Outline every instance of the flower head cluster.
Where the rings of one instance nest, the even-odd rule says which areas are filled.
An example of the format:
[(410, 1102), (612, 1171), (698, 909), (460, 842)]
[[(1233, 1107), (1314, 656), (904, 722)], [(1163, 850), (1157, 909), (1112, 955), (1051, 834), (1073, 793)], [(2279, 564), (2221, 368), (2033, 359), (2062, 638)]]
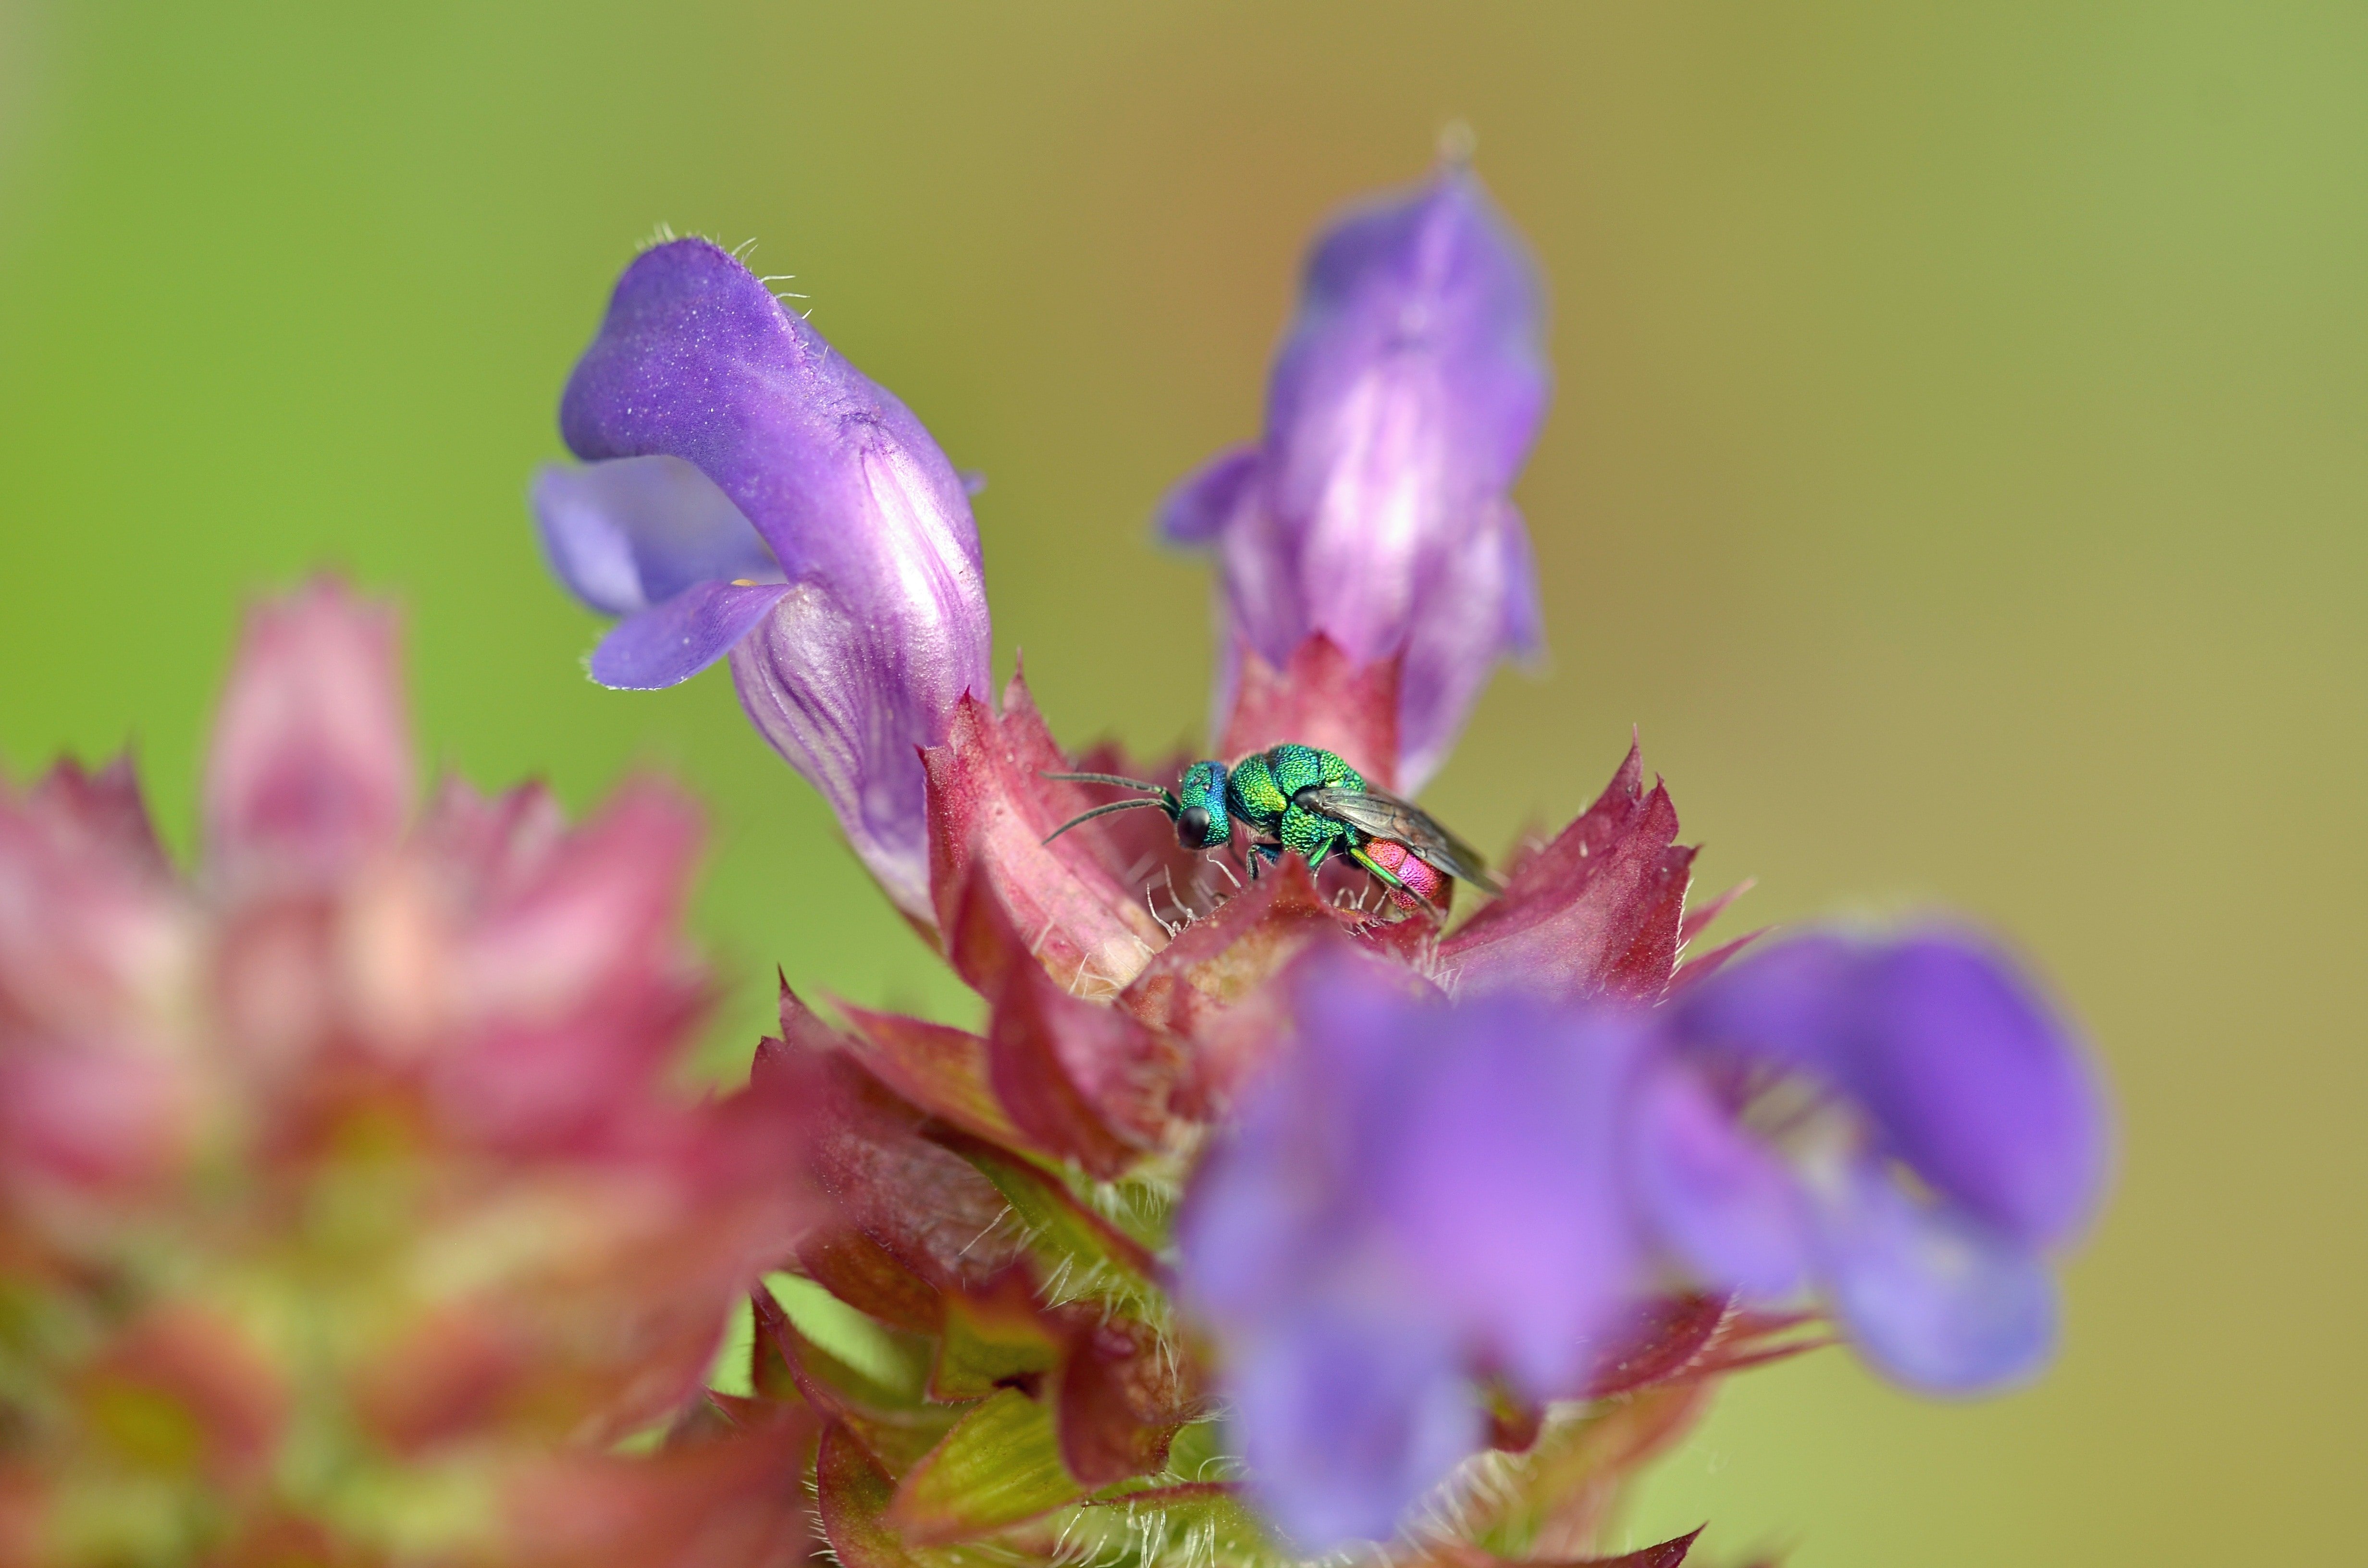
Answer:
[[(1727, 899), (1689, 907), (1692, 854), (1634, 745), (1600, 798), (1455, 924), (1445, 917), (1468, 852), (1409, 804), (1499, 659), (1540, 642), (1527, 535), (1508, 497), (1548, 392), (1535, 270), (1468, 170), (1454, 165), (1323, 236), (1273, 374), (1263, 437), (1188, 479), (1161, 512), (1167, 536), (1215, 553), (1225, 635), (1212, 762), (1161, 765), (1130, 812), (1098, 811), (1144, 768), (1111, 749), (1064, 749), (1018, 680), (995, 699), (978, 540), (962, 484), (923, 426), (718, 246), (672, 240), (630, 265), (561, 404), (574, 464), (538, 476), (532, 506), (556, 575), (617, 622), (589, 661), (607, 686), (668, 687), (724, 657), (758, 731), (824, 793), (880, 884), (980, 998), (974, 1029), (783, 996), (745, 1090), (692, 1101), (666, 1083), (708, 989), (677, 927), (696, 827), (672, 793), (636, 784), (579, 826), (534, 787), (490, 799), (449, 782), (420, 810), (387, 615), (324, 582), (254, 613), (214, 732), (198, 871), (174, 869), (124, 764), (0, 792), (0, 1561), (780, 1564), (827, 1551), (853, 1568), (962, 1561), (1250, 1568), (1350, 1549), (1407, 1567), (1590, 1562), (1626, 1482), (1696, 1419), (1723, 1375), (1807, 1346), (1826, 1323), (1908, 1387), (1962, 1394), (2028, 1377), (2053, 1344), (2051, 1257), (2092, 1215), (2108, 1165), (2103, 1096), (2072, 1032), (1994, 946), (1951, 929), (1689, 946)], [(750, 1337), (728, 1395), (701, 1388), (738, 1302)], [(1616, 1562), (1677, 1568), (1691, 1536)]]
[(635, 784), (579, 826), (536, 786), (488, 799), (452, 780), (418, 813), (390, 617), (325, 581), (254, 612), (223, 700), (205, 777), (203, 853), (196, 876), (179, 875), (157, 844), (127, 763), (93, 775), (64, 763), (27, 791), (0, 794), (0, 1560), (36, 1562), (477, 1562), (743, 1563), (803, 1557), (804, 1520), (778, 1477), (812, 1441), (811, 1423), (783, 1409), (712, 1424), (648, 1461), (609, 1456), (606, 1444), (676, 1416), (703, 1381), (725, 1308), (811, 1212), (793, 1162), (795, 1112), (756, 1095), (692, 1104), (664, 1085), (708, 990), (676, 926), (698, 828), (670, 790)]
[[(628, 686), (679, 678), (726, 648), (758, 727), (830, 797), (859, 852), (982, 1001), (975, 1030), (839, 1006), (832, 1022), (789, 995), (755, 1075), (806, 1108), (803, 1169), (830, 1209), (793, 1246), (794, 1286), (755, 1297), (757, 1395), (813, 1415), (820, 1523), (842, 1562), (905, 1562), (913, 1550), (968, 1542), (1011, 1559), (1267, 1562), (1373, 1540), (1401, 1561), (1567, 1560), (1590, 1552), (1627, 1477), (1691, 1423), (1721, 1374), (1803, 1346), (1825, 1320), (1909, 1386), (1961, 1393), (2029, 1375), (2053, 1336), (2048, 1256), (2094, 1209), (2105, 1163), (2101, 1096), (2072, 1034), (1994, 948), (1959, 934), (1812, 937), (1681, 956), (1726, 900), (1688, 907), (1692, 852), (1634, 748), (1588, 811), (1508, 867), (1501, 894), (1451, 926), (1437, 874), (1395, 899), (1362, 869), (1203, 843), (1185, 801), (1117, 815), (1099, 773), (1171, 780), (1181, 767), (1061, 747), (1020, 682), (990, 699), (974, 540), (951, 472), (911, 416), (831, 353), (727, 253), (694, 240), (658, 246), (632, 265), (563, 405), (564, 434), (587, 467), (546, 473), (535, 502), (555, 567), (580, 597), (628, 617), (593, 655), (596, 677)], [(1540, 641), (1527, 534), (1507, 494), (1543, 417), (1548, 385), (1535, 270), (1468, 170), (1451, 165), (1412, 191), (1348, 215), (1318, 242), (1272, 379), (1264, 437), (1189, 478), (1162, 508), (1164, 532), (1217, 555), (1225, 637), (1213, 752), (1227, 766), (1287, 741), (1334, 752), (1372, 786), (1410, 792), (1440, 759), (1497, 661)], [(1377, 832), (1362, 846), (1384, 872), (1419, 855), (1421, 835)], [(1634, 1559), (1670, 1568), (1691, 1538)]]

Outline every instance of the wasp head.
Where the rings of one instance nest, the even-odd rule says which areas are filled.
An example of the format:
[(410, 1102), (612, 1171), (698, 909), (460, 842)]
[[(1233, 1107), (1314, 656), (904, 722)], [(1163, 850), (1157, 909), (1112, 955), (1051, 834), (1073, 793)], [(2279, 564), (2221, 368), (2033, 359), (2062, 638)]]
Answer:
[(1186, 770), (1176, 792), (1178, 805), (1175, 817), (1178, 844), (1188, 850), (1199, 851), (1221, 846), (1231, 838), (1231, 825), (1225, 804), (1226, 767), (1220, 762), (1206, 760), (1194, 763)]

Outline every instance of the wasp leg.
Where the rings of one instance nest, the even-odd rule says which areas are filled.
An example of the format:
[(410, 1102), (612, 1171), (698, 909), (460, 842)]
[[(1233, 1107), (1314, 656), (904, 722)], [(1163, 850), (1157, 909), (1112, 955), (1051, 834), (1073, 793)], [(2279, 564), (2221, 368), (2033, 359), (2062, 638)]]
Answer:
[(1404, 884), (1401, 879), (1374, 861), (1361, 846), (1352, 846), (1345, 852), (1358, 864), (1377, 880), (1392, 888), (1403, 888)]

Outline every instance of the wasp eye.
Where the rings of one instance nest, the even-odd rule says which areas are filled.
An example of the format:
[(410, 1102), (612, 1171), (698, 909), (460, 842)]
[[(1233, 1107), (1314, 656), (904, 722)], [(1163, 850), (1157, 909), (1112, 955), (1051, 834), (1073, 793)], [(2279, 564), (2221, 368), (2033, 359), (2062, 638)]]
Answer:
[(1210, 812), (1205, 807), (1194, 806), (1181, 811), (1175, 819), (1179, 846), (1189, 849), (1199, 849), (1206, 846), (1205, 839), (1212, 819)]

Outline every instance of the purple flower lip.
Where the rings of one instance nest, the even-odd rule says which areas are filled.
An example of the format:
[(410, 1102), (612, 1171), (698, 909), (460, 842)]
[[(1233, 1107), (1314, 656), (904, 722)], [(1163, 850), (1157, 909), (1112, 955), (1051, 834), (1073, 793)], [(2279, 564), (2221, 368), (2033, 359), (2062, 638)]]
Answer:
[(775, 554), (730, 499), (693, 465), (672, 456), (654, 455), (573, 466), (550, 464), (538, 472), (529, 496), (548, 563), (565, 586), (589, 607), (627, 619), (595, 652), (590, 668), (596, 680), (613, 688), (649, 689), (677, 684), (727, 652), (788, 589)]
[(674, 685), (729, 654), (745, 709), (766, 738), (831, 801), (853, 846), (901, 908), (928, 917), (923, 776), (915, 748), (939, 743), (962, 693), (987, 691), (991, 633), (976, 533), (964, 484), (920, 422), (892, 395), (863, 376), (729, 253), (703, 240), (677, 240), (646, 250), (621, 276), (600, 329), (572, 376), (560, 410), (563, 437), (585, 467), (544, 469), (530, 498), (553, 574), (589, 607), (624, 617), (593, 653), (590, 672), (604, 686), (644, 689)]
[[(1674, 1006), (1665, 1051), (1636, 1118), (1636, 1172), (1642, 1205), (1671, 1248), (1702, 1277), (1755, 1298), (1778, 1298), (1804, 1282), (1821, 1282), (1837, 1315), (1869, 1357), (1899, 1380), (1934, 1392), (1976, 1392), (2025, 1380), (2045, 1361), (2055, 1336), (2054, 1289), (2042, 1255), (2076, 1238), (2096, 1208), (2110, 1173), (2110, 1122), (2101, 1088), (2081, 1045), (2013, 965), (1985, 942), (1949, 931), (1926, 931), (1890, 942), (1814, 936), (1776, 945), (1711, 977)], [(1782, 1116), (1769, 1117), (1771, 1092), (1788, 1096)]]
[(1167, 497), (1158, 528), (1172, 543), (1210, 548), (1219, 559), (1228, 644), (1217, 702), (1222, 716), (1243, 649), (1279, 666), (1304, 637), (1322, 632), (1360, 663), (1402, 658), (1399, 786), (1413, 789), (1442, 760), (1497, 659), (1543, 648), (1534, 573), (1525, 527), (1507, 494), (1543, 420), (1549, 395), (1543, 293), (1527, 251), (1466, 167), (1450, 162), (1421, 186), (1344, 215), (1318, 240), (1308, 259), (1298, 312), (1273, 365), (1263, 438), (1213, 458)]

